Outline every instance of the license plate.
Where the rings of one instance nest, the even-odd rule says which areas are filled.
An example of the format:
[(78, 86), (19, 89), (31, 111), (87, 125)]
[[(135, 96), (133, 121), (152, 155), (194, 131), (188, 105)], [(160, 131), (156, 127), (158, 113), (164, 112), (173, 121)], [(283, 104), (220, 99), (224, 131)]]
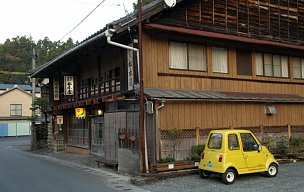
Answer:
[(212, 167), (212, 163), (210, 162), (209, 162), (205, 165), (210, 168)]

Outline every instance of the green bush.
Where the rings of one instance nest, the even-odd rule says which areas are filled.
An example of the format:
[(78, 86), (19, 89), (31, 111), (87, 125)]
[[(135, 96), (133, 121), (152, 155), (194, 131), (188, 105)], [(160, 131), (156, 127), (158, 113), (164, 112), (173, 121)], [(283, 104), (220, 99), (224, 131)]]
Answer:
[(44, 140), (46, 141), (47, 139), (48, 132), (45, 126), (45, 124), (38, 124), (40, 125), (35, 125), (36, 136), (37, 142)]
[(289, 146), (290, 152), (295, 153), (301, 153), (304, 149), (304, 139), (300, 138), (290, 138), (289, 142)]
[(201, 159), (201, 157), (197, 155), (193, 155), (189, 157), (186, 157), (185, 160), (187, 161), (200, 161)]
[(205, 144), (200, 144), (202, 145), (193, 145), (191, 149), (191, 152), (192, 156), (198, 155), (199, 156), (200, 156), (202, 152), (203, 152), (205, 148)]
[(160, 163), (168, 163), (175, 162), (176, 161), (174, 157), (168, 157), (161, 159), (157, 162)]

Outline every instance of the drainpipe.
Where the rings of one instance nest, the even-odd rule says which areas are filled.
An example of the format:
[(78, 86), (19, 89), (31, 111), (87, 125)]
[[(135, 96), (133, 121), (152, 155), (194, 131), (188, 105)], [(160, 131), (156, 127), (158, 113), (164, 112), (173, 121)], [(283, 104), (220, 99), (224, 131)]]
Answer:
[(144, 116), (144, 138), (145, 136), (144, 141), (144, 146), (145, 144), (144, 148), (145, 162), (145, 169), (147, 175), (149, 173), (148, 160), (147, 144), (147, 136), (146, 131), (147, 133), (146, 122), (147, 122), (146, 119), (146, 113)]
[(107, 43), (111, 45), (125, 49), (131, 50), (136, 52), (137, 59), (137, 63), (138, 77), (138, 82), (140, 82), (139, 61), (139, 49), (129, 46), (115, 42), (111, 40), (111, 36), (112, 38), (114, 31), (115, 33), (115, 29), (108, 29), (105, 31), (105, 35), (107, 38)]
[[(156, 131), (155, 138), (156, 136), (155, 140), (157, 141), (160, 137), (158, 127), (158, 122), (159, 110), (165, 106), (165, 99), (161, 99), (161, 105), (156, 108), (155, 111), (155, 128), (156, 126), (155, 131)], [(160, 157), (160, 155), (161, 151), (159, 149), (159, 154), (156, 155), (159, 157)], [(160, 145), (159, 143), (158, 146), (155, 147), (161, 148), (159, 147)], [(158, 159), (157, 157), (156, 159)]]
[[(140, 60), (140, 56), (139, 49), (112, 41), (111, 38), (112, 37), (114, 32), (115, 32), (115, 29), (110, 29), (108, 28), (105, 32), (105, 36), (106, 34), (108, 44), (122, 48), (134, 51), (137, 53), (137, 65), (139, 88), (140, 88), (139, 93), (140, 91), (140, 121), (141, 141), (141, 149), (143, 160), (143, 168), (146, 173), (149, 173), (148, 166), (147, 152), (146, 133), (144, 119), (145, 119), (143, 102), (143, 87), (142, 70), (140, 70), (140, 63), (142, 63)], [(141, 39), (139, 39), (139, 43), (141, 43)]]

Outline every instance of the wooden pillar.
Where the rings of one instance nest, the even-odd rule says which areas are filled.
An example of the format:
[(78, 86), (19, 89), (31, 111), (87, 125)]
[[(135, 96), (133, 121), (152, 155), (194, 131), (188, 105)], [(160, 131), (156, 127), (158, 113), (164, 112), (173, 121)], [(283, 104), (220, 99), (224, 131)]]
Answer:
[(198, 127), (195, 128), (196, 134), (196, 145), (199, 145), (200, 143), (200, 128)]
[(260, 125), (260, 128), (261, 138), (264, 138), (264, 134), (263, 125)]
[(288, 129), (288, 138), (290, 141), (291, 135), (291, 125), (289, 124), (287, 125)]

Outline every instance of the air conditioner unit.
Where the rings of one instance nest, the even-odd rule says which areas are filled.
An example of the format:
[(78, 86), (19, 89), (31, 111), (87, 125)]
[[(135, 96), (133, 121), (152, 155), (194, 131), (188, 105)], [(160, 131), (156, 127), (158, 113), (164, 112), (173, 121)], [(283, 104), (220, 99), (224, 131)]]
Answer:
[(271, 105), (266, 105), (265, 107), (265, 111), (266, 115), (272, 115), (277, 113), (275, 106)]

